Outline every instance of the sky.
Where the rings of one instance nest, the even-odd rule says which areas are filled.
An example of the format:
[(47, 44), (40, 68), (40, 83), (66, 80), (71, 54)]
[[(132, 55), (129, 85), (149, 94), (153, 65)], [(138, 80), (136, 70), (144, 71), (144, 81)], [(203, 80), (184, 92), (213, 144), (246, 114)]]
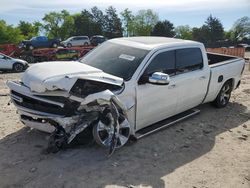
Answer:
[(17, 25), (20, 20), (32, 22), (35, 21), (41, 21), (45, 13), (52, 11), (60, 11), (64, 9), (69, 11), (71, 13), (79, 12), (84, 9), (90, 10), (91, 7), (96, 6), (103, 11), (109, 6), (116, 7), (118, 14), (126, 8), (128, 8), (135, 13), (139, 10), (144, 9), (152, 9), (157, 12), (161, 21), (166, 19), (172, 22), (174, 26), (183, 25), (188, 25), (192, 27), (200, 27), (205, 21), (210, 14), (220, 19), (226, 31), (229, 30), (237, 19), (246, 16), (250, 16), (250, 0), (0, 0), (0, 19), (4, 20), (9, 24)]

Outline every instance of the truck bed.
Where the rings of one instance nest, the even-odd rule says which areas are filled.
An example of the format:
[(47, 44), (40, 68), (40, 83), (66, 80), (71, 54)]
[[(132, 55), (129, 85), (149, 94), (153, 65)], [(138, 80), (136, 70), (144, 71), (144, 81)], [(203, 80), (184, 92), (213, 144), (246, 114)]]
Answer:
[(210, 102), (214, 100), (218, 94), (222, 86), (225, 82), (226, 81), (230, 79), (232, 80), (233, 88), (234, 90), (240, 83), (240, 78), (244, 67), (245, 61), (243, 58), (232, 56), (225, 55), (214, 53), (207, 53), (208, 59), (208, 63), (210, 68), (210, 79), (208, 87), (208, 92), (206, 97), (205, 102)]
[(208, 60), (208, 64), (210, 65), (221, 64), (223, 62), (230, 60), (234, 60), (238, 59), (237, 57), (233, 56), (226, 55), (214, 53), (207, 53)]

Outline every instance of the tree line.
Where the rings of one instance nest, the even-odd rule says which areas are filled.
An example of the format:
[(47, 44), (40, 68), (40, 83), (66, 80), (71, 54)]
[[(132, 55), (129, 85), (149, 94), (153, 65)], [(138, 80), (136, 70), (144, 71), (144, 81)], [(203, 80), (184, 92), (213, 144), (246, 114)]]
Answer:
[(189, 39), (199, 41), (205, 43), (211, 43), (221, 41), (232, 41), (234, 42), (246, 40), (250, 38), (250, 18), (246, 16), (236, 20), (232, 27), (229, 31), (225, 31), (220, 19), (209, 15), (201, 27), (195, 27), (191, 28), (189, 25), (185, 25), (174, 27), (174, 24), (168, 20), (160, 20), (157, 13), (150, 9), (144, 10), (140, 10), (135, 14), (127, 8), (119, 14), (115, 8), (111, 6), (104, 11), (95, 6), (89, 10), (84, 9), (79, 13), (71, 14), (65, 10), (58, 12), (53, 11), (45, 14), (41, 21), (38, 21), (31, 23), (21, 20), (17, 26), (9, 25), (3, 20), (0, 20), (0, 43), (18, 43), (22, 40), (29, 39), (42, 33), (46, 35), (50, 38), (60, 38), (63, 40), (71, 36), (85, 35), (89, 36), (98, 35), (103, 35), (109, 39), (112, 38), (126, 36), (124, 37), (133, 36), (159, 36), (174, 37), (184, 39)]

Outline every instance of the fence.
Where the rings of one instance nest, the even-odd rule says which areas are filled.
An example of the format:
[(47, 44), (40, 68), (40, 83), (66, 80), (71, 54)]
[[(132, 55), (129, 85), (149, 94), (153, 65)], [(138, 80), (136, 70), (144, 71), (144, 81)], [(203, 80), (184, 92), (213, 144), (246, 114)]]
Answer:
[(244, 58), (245, 54), (245, 48), (206, 48), (207, 52), (217, 53), (229, 55), (236, 56)]

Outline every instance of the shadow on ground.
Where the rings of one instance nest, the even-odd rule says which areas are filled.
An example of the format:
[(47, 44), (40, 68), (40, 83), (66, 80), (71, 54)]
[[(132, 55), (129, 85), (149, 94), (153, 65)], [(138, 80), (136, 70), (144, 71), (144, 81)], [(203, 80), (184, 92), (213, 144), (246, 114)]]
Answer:
[[(249, 120), (250, 114), (245, 106), (237, 103), (231, 103), (224, 109), (215, 109), (208, 104), (200, 106), (201, 114), (184, 121), (162, 131), (130, 144), (123, 148), (115, 152), (111, 158), (106, 157), (107, 151), (95, 145), (87, 146), (81, 146), (54, 154), (45, 155), (41, 153), (47, 143), (46, 139), (47, 135), (43, 133), (25, 128), (4, 138), (0, 142), (0, 177), (1, 187), (82, 187), (87, 188), (104, 187), (107, 185), (116, 185), (125, 186), (130, 184), (135, 185), (146, 184), (157, 188), (161, 188), (165, 187), (164, 182), (161, 178), (172, 172), (179, 167), (188, 163), (196, 159), (210, 151), (214, 147), (216, 136), (222, 133), (238, 126)], [(233, 117), (238, 116), (237, 120)]]

